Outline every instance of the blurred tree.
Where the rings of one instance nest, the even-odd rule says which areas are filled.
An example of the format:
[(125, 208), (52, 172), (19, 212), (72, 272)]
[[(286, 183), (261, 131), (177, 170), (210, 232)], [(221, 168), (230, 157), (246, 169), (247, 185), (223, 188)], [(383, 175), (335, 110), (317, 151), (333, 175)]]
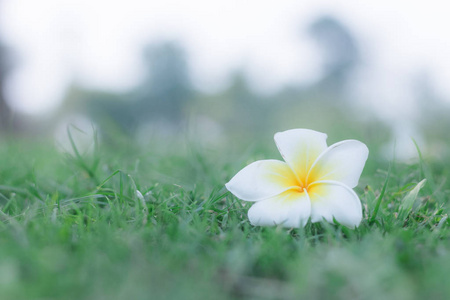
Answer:
[(192, 89), (190, 75), (185, 52), (183, 48), (178, 42), (172, 41), (165, 41), (148, 45), (144, 50), (144, 63), (146, 67), (144, 80), (142, 84), (136, 92), (137, 101), (134, 112), (135, 116), (140, 116), (144, 119), (152, 118), (152, 120), (159, 119), (175, 124), (179, 124), (183, 121), (186, 102), (192, 95)]
[(9, 58), (9, 54), (6, 47), (0, 43), (0, 130), (3, 131), (9, 129), (9, 125), (11, 120), (11, 110), (6, 101), (4, 94), (4, 87), (5, 79), (9, 70), (11, 66)]
[(359, 49), (357, 43), (348, 28), (335, 18), (331, 16), (326, 15), (320, 17), (310, 25), (309, 32), (318, 44), (322, 53), (324, 75), (319, 85), (328, 89), (332, 92), (342, 92), (347, 83), (350, 74), (358, 64), (360, 59)]
[(204, 95), (189, 103), (195, 102), (194, 114), (205, 116), (219, 124), (227, 133), (232, 135), (239, 140), (250, 135), (253, 139), (260, 138), (273, 129), (273, 112), (278, 109), (280, 104), (276, 95), (264, 95), (255, 93), (250, 84), (248, 74), (244, 67), (239, 67), (230, 73), (229, 78), (229, 84), (227, 88), (213, 95)]
[(151, 44), (144, 49), (143, 57), (145, 70), (143, 82), (135, 89), (127, 93), (118, 94), (110, 91), (87, 90), (75, 85), (69, 90), (61, 110), (66, 114), (81, 113), (87, 116), (97, 124), (105, 137), (115, 135), (120, 132), (124, 133), (128, 136), (132, 136), (144, 125), (148, 123), (152, 125), (158, 124), (164, 126), (164, 130), (168, 132), (179, 127), (183, 123), (186, 103), (191, 96), (192, 91), (189, 72), (187, 65), (185, 53), (181, 45), (176, 42), (164, 41), (159, 43)]
[(251, 89), (245, 69), (240, 68), (233, 71), (230, 75), (230, 85), (224, 94), (226, 101), (229, 101), (234, 111), (227, 116), (228, 121), (227, 128), (232, 128), (237, 132), (244, 130), (245, 131), (254, 132), (263, 131), (268, 124), (266, 116), (267, 112), (266, 101), (263, 101), (262, 97), (258, 97)]
[(234, 71), (230, 74), (230, 85), (227, 92), (229, 98), (236, 103), (242, 105), (250, 101), (256, 100), (255, 97), (250, 88), (249, 81), (245, 69), (241, 68)]

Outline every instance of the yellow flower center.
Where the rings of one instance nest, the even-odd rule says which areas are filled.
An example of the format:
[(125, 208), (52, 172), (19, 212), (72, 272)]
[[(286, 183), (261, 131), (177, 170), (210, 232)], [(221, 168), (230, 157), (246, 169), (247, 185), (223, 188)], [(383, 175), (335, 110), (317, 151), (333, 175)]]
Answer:
[(315, 182), (316, 180), (317, 175), (316, 172), (309, 172), (311, 173), (301, 174), (304, 175), (300, 177), (295, 179), (296, 183), (297, 183), (296, 186), (298, 186), (298, 190), (301, 192), (308, 191), (308, 188), (309, 190), (311, 184)]
[(290, 184), (294, 183), (292, 188), (285, 192), (290, 193), (292, 197), (287, 198), (292, 200), (297, 199), (295, 195), (302, 194), (306, 193), (311, 200), (313, 194), (316, 195), (323, 194), (324, 191), (321, 188), (322, 185), (318, 184), (313, 184), (318, 181), (320, 177), (320, 173), (313, 171), (305, 174), (301, 177), (296, 175), (293, 176), (296, 178), (291, 178), (288, 180), (292, 183)]

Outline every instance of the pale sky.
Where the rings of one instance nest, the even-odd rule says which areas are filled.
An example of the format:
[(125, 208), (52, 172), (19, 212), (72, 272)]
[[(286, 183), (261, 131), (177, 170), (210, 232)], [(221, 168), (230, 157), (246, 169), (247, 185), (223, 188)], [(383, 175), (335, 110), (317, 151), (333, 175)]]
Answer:
[(314, 46), (304, 30), (315, 17), (325, 13), (333, 14), (349, 28), (361, 42), (367, 61), (366, 72), (359, 77), (360, 96), (374, 99), (383, 98), (398, 104), (388, 104), (388, 110), (395, 109), (395, 105), (403, 105), (409, 95), (410, 82), (407, 76), (424, 70), (431, 74), (440, 94), (450, 99), (450, 43), (448, 10), (445, 1), (329, 0), (289, 0), (281, 1), (247, 0), (189, 0), (126, 0), (0, 0), (0, 29), (5, 42), (18, 51), (18, 64), (7, 85), (7, 95), (15, 101), (15, 108), (27, 113), (40, 113), (56, 107), (69, 83), (74, 79), (89, 87), (124, 90), (138, 84), (141, 72), (140, 53), (142, 46), (151, 41), (166, 38), (178, 39), (185, 43), (189, 56), (195, 83), (200, 89), (212, 91), (225, 85), (228, 73), (240, 66), (247, 68), (255, 86), (271, 92), (289, 82), (308, 82), (319, 76), (318, 59)]

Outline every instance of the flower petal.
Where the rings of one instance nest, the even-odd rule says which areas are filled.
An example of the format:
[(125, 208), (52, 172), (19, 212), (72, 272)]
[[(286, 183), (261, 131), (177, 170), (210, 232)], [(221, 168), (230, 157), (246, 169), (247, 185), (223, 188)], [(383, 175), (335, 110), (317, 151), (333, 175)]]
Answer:
[(307, 222), (310, 216), (311, 208), (311, 204), (307, 193), (301, 192), (298, 188), (289, 190), (277, 196), (256, 203), (249, 209), (248, 214), (249, 219), (252, 225), (259, 226), (268, 226), (281, 225), (284, 227), (297, 227), (304, 226)]
[(227, 189), (237, 197), (243, 200), (250, 201), (257, 201), (269, 198), (278, 195), (287, 190), (298, 185), (298, 183), (292, 171), (286, 163), (278, 160), (260, 160), (252, 163), (240, 171), (225, 185)]
[(347, 140), (332, 145), (316, 159), (308, 175), (307, 183), (311, 183), (316, 181), (331, 180), (342, 182), (351, 188), (356, 187), (368, 156), (369, 151), (366, 145), (360, 141), (352, 140)]
[(319, 132), (307, 129), (293, 129), (282, 132), (276, 133), (274, 138), (278, 148), (283, 158), (292, 169), (297, 176), (298, 179), (303, 185), (306, 181), (306, 177), (311, 166), (320, 154), (327, 149), (326, 138), (327, 140), (327, 135)]
[(311, 200), (311, 222), (318, 222), (324, 219), (333, 224), (333, 217), (341, 224), (353, 228), (359, 225), (362, 219), (362, 209), (360, 199), (353, 190), (347, 186), (339, 182), (331, 181), (324, 181), (320, 182), (316, 182), (308, 187), (308, 193)]

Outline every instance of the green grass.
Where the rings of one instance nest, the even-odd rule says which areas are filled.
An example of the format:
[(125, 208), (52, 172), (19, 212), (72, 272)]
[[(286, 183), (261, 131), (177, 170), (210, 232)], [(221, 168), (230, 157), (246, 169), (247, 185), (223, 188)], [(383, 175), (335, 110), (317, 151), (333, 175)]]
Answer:
[[(36, 142), (3, 140), (0, 145), (0, 299), (415, 299), (447, 299), (450, 294), (448, 275), (450, 268), (450, 236), (448, 218), (448, 184), (445, 180), (450, 171), (450, 159), (436, 164), (422, 160), (412, 165), (384, 161), (372, 152), (356, 192), (360, 195), (364, 210), (364, 220), (357, 230), (325, 223), (308, 224), (304, 229), (264, 228), (250, 226), (246, 214), (250, 204), (238, 200), (224, 189), (224, 183), (249, 162), (264, 158), (278, 158), (275, 147), (269, 139), (266, 146), (261, 144), (241, 148), (181, 147), (175, 143), (164, 141), (139, 149), (125, 142), (121, 147), (104, 145), (92, 155), (73, 156), (61, 154), (44, 141)], [(416, 196), (413, 188), (424, 179), (428, 180)]]

